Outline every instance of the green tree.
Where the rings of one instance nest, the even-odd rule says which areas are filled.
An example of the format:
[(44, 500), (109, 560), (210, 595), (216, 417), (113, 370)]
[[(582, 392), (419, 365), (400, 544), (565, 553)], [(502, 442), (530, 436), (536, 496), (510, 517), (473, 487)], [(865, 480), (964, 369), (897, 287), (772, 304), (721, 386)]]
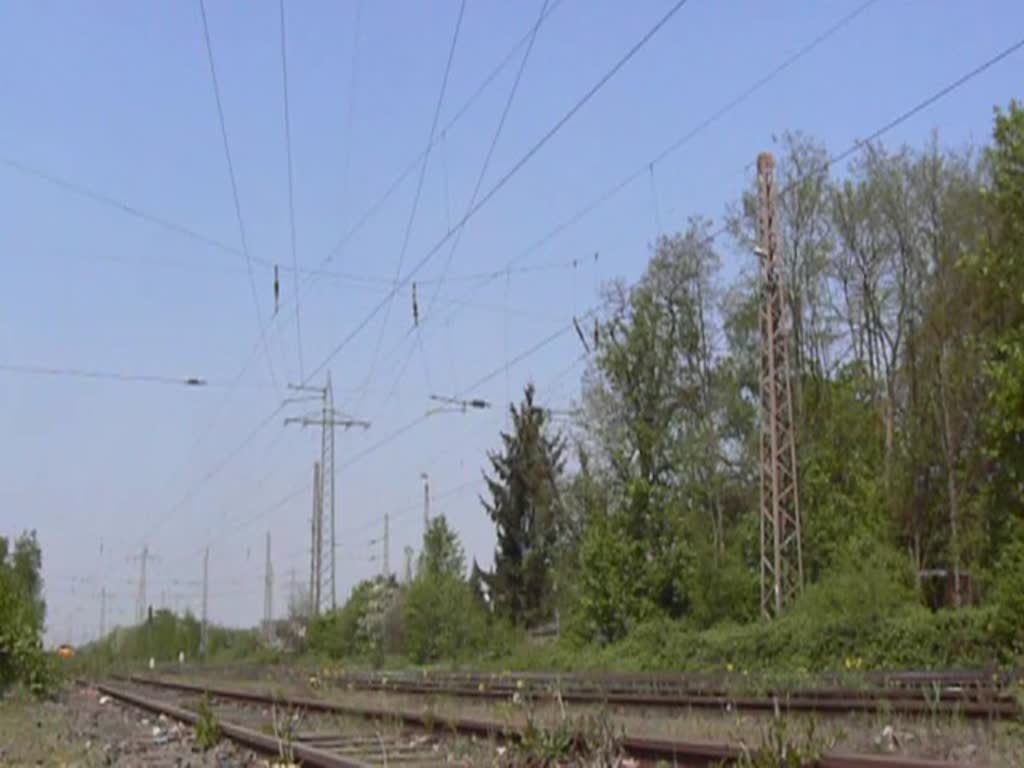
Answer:
[(52, 683), (52, 670), (42, 649), (42, 636), (45, 618), (45, 606), (42, 596), (42, 556), (35, 532), (23, 534), (16, 540), (14, 550), (10, 549), (7, 538), (0, 537), (0, 691), (13, 683), (20, 683), (39, 693), (44, 692)]
[[(402, 646), (405, 653), (416, 663), (425, 663), (444, 659), (453, 660), (482, 647), (488, 624), (486, 610), (476, 591), (465, 579), (465, 560), (463, 548), (457, 534), (448, 525), (444, 516), (440, 515), (431, 520), (424, 534), (422, 551), (416, 578), (408, 585), (401, 603)], [(479, 571), (474, 561), (474, 576), (479, 577)]]
[(520, 406), (510, 405), (512, 428), (511, 433), (502, 433), (502, 451), (488, 454), (494, 477), (485, 477), (491, 498), (490, 502), (483, 500), (483, 505), (496, 527), (497, 542), (493, 573), (486, 578), (494, 612), (518, 624), (533, 625), (547, 620), (552, 613), (551, 566), (562, 509), (559, 491), (559, 478), (563, 470), (564, 441), (560, 435), (549, 433), (547, 412), (536, 403), (534, 385), (527, 385)]
[[(709, 222), (695, 219), (684, 234), (661, 238), (643, 278), (631, 291), (615, 284), (606, 292), (612, 311), (600, 334), (596, 360), (584, 383), (584, 416), (580, 424), (599, 469), (609, 477), (605, 518), (590, 519), (581, 552), (580, 612), (575, 622), (610, 640), (657, 613), (685, 616), (691, 602), (693, 545), (698, 539), (712, 542), (711, 556), (717, 560), (726, 548), (728, 436), (728, 393), (715, 360), (714, 338), (718, 257), (711, 245)], [(625, 575), (622, 582), (609, 576), (612, 570)]]
[(439, 515), (430, 520), (423, 541), (423, 548), (418, 560), (418, 574), (423, 575), (448, 575), (460, 579), (464, 576), (466, 569), (464, 550), (455, 531), (450, 528), (444, 515)]
[(23, 534), (16, 540), (11, 562), (11, 567), (14, 576), (31, 603), (33, 612), (33, 625), (41, 631), (45, 620), (45, 601), (43, 595), (42, 564), (42, 553), (35, 530)]
[(996, 606), (996, 631), (997, 637), (1003, 648), (1005, 661), (1012, 663), (1024, 656), (1024, 525), (1016, 521), (1011, 527), (1011, 534), (1002, 551), (997, 563), (993, 598)]
[(442, 660), (454, 660), (482, 648), (486, 640), (487, 618), (485, 611), (466, 582), (449, 572), (428, 571), (419, 575), (408, 588), (402, 604), (403, 646), (409, 657), (418, 664)]
[(1011, 528), (1024, 520), (1024, 376), (1020, 375), (1024, 367), (1024, 112), (1019, 103), (1013, 101), (1007, 110), (996, 112), (993, 143), (986, 156), (992, 178), (987, 198), (992, 208), (994, 220), (990, 234), (972, 265), (985, 310), (983, 320), (988, 333), (985, 342), (986, 361), (984, 366), (988, 387), (983, 428), (985, 439), (986, 478), (989, 500), (989, 535), (993, 551), (1006, 539)]

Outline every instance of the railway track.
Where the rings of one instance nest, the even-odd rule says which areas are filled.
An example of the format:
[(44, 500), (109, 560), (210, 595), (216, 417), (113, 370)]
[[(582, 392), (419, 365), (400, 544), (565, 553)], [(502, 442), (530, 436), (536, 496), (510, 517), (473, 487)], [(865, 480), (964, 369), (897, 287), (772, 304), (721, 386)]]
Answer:
[(861, 688), (839, 687), (783, 689), (779, 688), (753, 693), (727, 689), (719, 679), (659, 674), (623, 675), (557, 675), (532, 673), (504, 674), (433, 672), (355, 672), (328, 674), (317, 679), (319, 685), (344, 689), (496, 701), (509, 699), (542, 701), (556, 699), (566, 703), (607, 705), (614, 707), (808, 713), (839, 716), (860, 713), (913, 715), (944, 715), (987, 720), (1019, 719), (1022, 713), (1018, 703), (1004, 686), (1016, 678), (988, 673), (942, 673), (926, 676), (922, 673), (898, 673), (874, 678), (875, 685)]
[[(495, 742), (516, 742), (523, 738), (523, 732), (499, 721), (437, 716), (427, 713), (387, 708), (357, 706), (307, 696), (284, 696), (279, 693), (198, 684), (145, 677), (132, 677), (129, 682), (158, 690), (213, 697), (214, 701), (238, 702), (264, 707), (283, 706), (302, 711), (399, 723), (402, 728), (429, 734), (452, 734)], [(627, 734), (620, 741), (621, 750), (638, 765), (663, 764), (693, 768), (736, 764), (744, 753), (743, 748), (733, 745), (635, 737)], [(296, 736), (293, 749), (294, 757), (310, 768), (361, 768), (375, 764), (373, 757), (389, 747), (339, 733), (314, 733)], [(807, 768), (969, 768), (963, 764), (900, 757), (830, 753), (813, 761)], [(105, 693), (126, 703), (194, 725), (198, 715), (188, 709), (117, 686), (104, 684), (97, 687)], [(222, 719), (221, 726), (223, 734), (254, 750), (277, 754), (278, 741), (257, 729)], [(407, 765), (429, 765), (437, 761), (435, 742), (419, 742), (429, 751), (417, 750), (417, 743), (392, 753), (392, 764), (397, 753)], [(392, 751), (399, 748), (392, 742)]]
[[(525, 684), (548, 685), (554, 682), (607, 689), (626, 690), (670, 690), (684, 688), (702, 691), (741, 689), (750, 685), (751, 680), (737, 672), (674, 673), (656, 672), (485, 672), (379, 670), (375, 671), (346, 671), (335, 676), (343, 681), (374, 680), (428, 680), (475, 685), (481, 682), (516, 684), (521, 680)], [(858, 691), (870, 691), (882, 689), (907, 690), (937, 689), (950, 691), (980, 689), (1004, 690), (1015, 682), (1024, 681), (1024, 670), (974, 669), (976, 670), (863, 672), (857, 675)], [(252, 679), (265, 676), (267, 666), (242, 663), (227, 665), (203, 665), (202, 670), (213, 675), (227, 675)], [(840, 688), (849, 690), (849, 676), (822, 674), (814, 677), (817, 690)], [(177, 663), (156, 666), (157, 673), (176, 675), (182, 668)], [(296, 666), (290, 668), (305, 675), (317, 670)]]
[(703, 708), (732, 710), (808, 712), (820, 714), (845, 714), (885, 710), (898, 714), (953, 714), (969, 718), (1012, 719), (1021, 716), (1017, 701), (1001, 690), (987, 686), (949, 686), (858, 689), (844, 688), (809, 689), (771, 689), (760, 695), (746, 695), (719, 688), (705, 688), (661, 682), (655, 686), (605, 684), (588, 679), (513, 679), (477, 677), (471, 680), (377, 676), (357, 675), (328, 681), (352, 689), (419, 695), (439, 695), (478, 699), (500, 700), (513, 697), (558, 698), (567, 703), (595, 703), (619, 706), (670, 708)]

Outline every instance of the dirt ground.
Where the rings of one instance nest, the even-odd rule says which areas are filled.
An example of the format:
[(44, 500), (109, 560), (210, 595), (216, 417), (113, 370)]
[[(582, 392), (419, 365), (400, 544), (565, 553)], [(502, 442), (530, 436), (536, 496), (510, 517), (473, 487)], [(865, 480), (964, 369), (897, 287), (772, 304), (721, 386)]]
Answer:
[(26, 697), (17, 696), (0, 701), (0, 766), (65, 766), (69, 768), (91, 768), (95, 766), (114, 766), (121, 768), (252, 768), (270, 766), (267, 760), (224, 740), (206, 753), (195, 747), (191, 729), (167, 720), (118, 705), (91, 688), (68, 688), (52, 701), (38, 702)]

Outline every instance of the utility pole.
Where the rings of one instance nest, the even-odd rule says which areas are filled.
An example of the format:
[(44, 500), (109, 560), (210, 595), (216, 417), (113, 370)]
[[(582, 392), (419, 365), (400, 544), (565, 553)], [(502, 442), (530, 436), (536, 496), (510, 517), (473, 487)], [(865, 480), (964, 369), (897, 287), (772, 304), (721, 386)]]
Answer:
[(270, 637), (273, 618), (273, 587), (274, 581), (271, 554), (271, 534), (268, 530), (266, 537), (265, 583), (264, 608), (264, 631), (268, 640)]
[[(382, 566), (381, 575), (385, 581), (390, 577), (389, 554), (390, 544), (389, 513), (384, 513), (384, 528), (382, 537), (372, 539), (368, 542), (371, 546), (377, 544), (381, 545), (380, 561)], [(371, 562), (377, 559), (376, 557), (370, 557)]]
[(319, 614), (320, 602), (320, 586), (322, 579), (322, 503), (321, 466), (319, 462), (314, 462), (313, 504), (311, 534), (311, 566), (309, 596), (309, 616), (313, 617)]
[(761, 612), (765, 619), (777, 618), (802, 590), (803, 578), (797, 462), (788, 349), (789, 319), (784, 294), (784, 278), (779, 243), (773, 155), (763, 152), (757, 159), (758, 199), (758, 244), (756, 251), (760, 261), (761, 302), (760, 311), (761, 346), (760, 405), (760, 468)]
[(405, 559), (405, 583), (410, 584), (413, 579), (413, 554), (414, 552), (413, 547), (407, 545), (404, 549)]
[[(292, 390), (315, 393), (321, 401), (321, 412), (299, 417), (285, 418), (285, 424), (296, 423), (304, 426), (319, 426), (321, 430), (321, 469), (318, 482), (320, 505), (320, 519), (317, 523), (318, 535), (322, 540), (324, 526), (329, 528), (330, 544), (330, 563), (329, 580), (330, 607), (333, 611), (337, 607), (336, 590), (336, 554), (337, 550), (336, 531), (335, 448), (335, 427), (346, 429), (357, 427), (368, 429), (371, 424), (367, 421), (350, 418), (337, 411), (334, 406), (331, 378), (329, 371), (323, 388), (303, 385), (289, 385)], [(316, 575), (318, 582), (314, 591), (316, 595), (314, 614), (323, 609), (328, 593), (323, 587), (323, 581), (328, 575), (324, 573), (321, 559)], [(285, 402), (298, 402), (308, 398), (290, 398)], [(323, 519), (329, 515), (326, 526)], [(319, 550), (322, 557), (322, 543)]]
[(385, 581), (390, 577), (389, 555), (390, 545), (389, 513), (385, 513), (384, 518), (383, 556), (383, 568)]
[(425, 536), (428, 529), (429, 529), (430, 509), (430, 497), (429, 476), (426, 472), (420, 473), (424, 483), (424, 499), (423, 503), (424, 515), (424, 534)]
[(129, 559), (131, 562), (137, 560), (140, 564), (140, 571), (137, 588), (136, 608), (135, 615), (136, 624), (141, 625), (146, 621), (148, 608), (147, 599), (147, 565), (150, 560), (156, 560), (157, 558), (149, 553), (148, 545), (144, 545), (139, 555)]
[(107, 592), (105, 586), (101, 589), (100, 602), (99, 636), (99, 640), (105, 636), (106, 622), (106, 604)]
[(144, 546), (140, 558), (140, 573), (138, 587), (138, 592), (136, 614), (136, 622), (141, 625), (146, 618), (147, 590), (146, 580), (147, 576), (148, 546)]
[(208, 642), (208, 567), (209, 546), (204, 551), (202, 589), (201, 620), (200, 649), (200, 658), (205, 660)]

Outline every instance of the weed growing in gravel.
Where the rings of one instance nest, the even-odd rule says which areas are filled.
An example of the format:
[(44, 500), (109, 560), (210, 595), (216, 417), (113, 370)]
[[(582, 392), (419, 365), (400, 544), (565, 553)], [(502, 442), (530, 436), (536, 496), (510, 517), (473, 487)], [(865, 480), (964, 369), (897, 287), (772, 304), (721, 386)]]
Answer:
[(620, 765), (622, 757), (621, 736), (614, 724), (606, 715), (585, 717), (577, 719), (562, 717), (554, 727), (539, 725), (531, 714), (528, 718), (520, 740), (516, 745), (503, 754), (502, 766), (530, 766), (534, 768), (546, 768), (550, 766), (594, 766), (599, 767)]
[(199, 704), (197, 710), (197, 719), (195, 727), (195, 737), (197, 746), (204, 751), (211, 749), (219, 742), (221, 735), (220, 725), (214, 712), (210, 709), (208, 699), (204, 698)]
[(753, 750), (745, 749), (736, 765), (740, 768), (798, 768), (815, 763), (842, 738), (842, 733), (830, 737), (821, 737), (816, 732), (814, 719), (809, 719), (806, 724), (806, 733), (801, 736), (792, 737), (789, 733), (789, 726), (784, 718), (776, 715), (762, 734), (761, 745)]
[(275, 702), (272, 706), (272, 720), (273, 734), (277, 742), (279, 757), (284, 763), (289, 764), (294, 763), (294, 747), (295, 735), (301, 722), (303, 714), (301, 710), (294, 710), (290, 708), (279, 709), (279, 704)]

